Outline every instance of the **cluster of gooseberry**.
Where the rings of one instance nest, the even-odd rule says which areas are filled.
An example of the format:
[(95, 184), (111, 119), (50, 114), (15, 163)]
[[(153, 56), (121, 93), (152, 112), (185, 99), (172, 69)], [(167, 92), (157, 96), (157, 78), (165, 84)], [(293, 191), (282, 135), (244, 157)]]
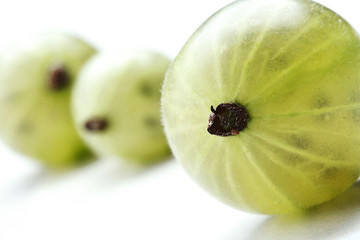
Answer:
[[(309, 0), (241, 0), (228, 5), (209, 18), (191, 37), (169, 67), (169, 60), (157, 54), (140, 52), (119, 57), (108, 55), (94, 55), (95, 50), (86, 43), (70, 36), (58, 36), (47, 42), (33, 44), (2, 59), (0, 75), (0, 102), (1, 116), (0, 133), (9, 144), (30, 156), (41, 159), (50, 165), (61, 165), (70, 163), (89, 152), (87, 145), (97, 153), (119, 155), (139, 163), (151, 163), (170, 154), (162, 130), (162, 126), (173, 154), (193, 179), (213, 195), (235, 208), (267, 214), (284, 214), (302, 211), (329, 200), (343, 192), (359, 178), (360, 138), (360, 38), (354, 29), (341, 17), (327, 8)], [(160, 124), (160, 104), (161, 100), (162, 125)], [(162, 80), (167, 70), (164, 85)], [(161, 96), (158, 90), (162, 84)]]
[(170, 153), (162, 128), (160, 118), (160, 90), (164, 75), (170, 63), (166, 57), (150, 51), (143, 51), (124, 53), (117, 56), (98, 52), (88, 43), (76, 36), (70, 34), (60, 33), (37, 36), (5, 52), (0, 60), (0, 134), (4, 142), (17, 151), (36, 159), (53, 168), (67, 168), (93, 159), (94, 154), (111, 155), (127, 159), (137, 164), (150, 164), (165, 159)]

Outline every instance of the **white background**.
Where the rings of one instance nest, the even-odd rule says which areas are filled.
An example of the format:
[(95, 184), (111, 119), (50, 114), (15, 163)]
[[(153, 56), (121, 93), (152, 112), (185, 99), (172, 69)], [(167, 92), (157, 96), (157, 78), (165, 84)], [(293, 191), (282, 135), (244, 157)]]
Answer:
[[(46, 240), (138, 239), (185, 239), (190, 240), (281, 239), (360, 239), (360, 184), (356, 184), (343, 195), (303, 216), (273, 217), (242, 212), (226, 206), (206, 193), (193, 182), (174, 159), (149, 169), (142, 170), (131, 168), (122, 164), (119, 159), (103, 159), (79, 169), (64, 173), (56, 173), (48, 171), (35, 161), (20, 155), (0, 144), (0, 239), (9, 240), (15, 239)], [(76, 33), (95, 45), (100, 51), (119, 51), (125, 49), (152, 49), (163, 53), (173, 58), (194, 30), (210, 15), (231, 1), (199, 0), (93, 0), (0, 0), (0, 52), (15, 42), (37, 33), (52, 31), (63, 31)], [(356, 29), (360, 30), (359, 8), (354, 0), (318, 0), (337, 12), (350, 22)]]

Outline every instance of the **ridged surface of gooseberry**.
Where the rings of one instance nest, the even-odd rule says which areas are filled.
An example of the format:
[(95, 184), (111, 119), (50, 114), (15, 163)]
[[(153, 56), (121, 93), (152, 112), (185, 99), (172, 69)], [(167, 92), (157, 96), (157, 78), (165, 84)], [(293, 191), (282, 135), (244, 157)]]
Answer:
[[(360, 140), (360, 37), (345, 20), (330, 10), (312, 1), (298, 0), (242, 0), (233, 3), (217, 12), (202, 25), (187, 42), (169, 69), (163, 88), (162, 107), (164, 127), (173, 153), (193, 179), (213, 195), (236, 208), (268, 214), (281, 214), (297, 212), (327, 201), (342, 192), (355, 182), (359, 174)], [(237, 135), (225, 137), (211, 135), (206, 131), (211, 105), (215, 107), (222, 103), (239, 103), (245, 107), (249, 115), (248, 126)]]

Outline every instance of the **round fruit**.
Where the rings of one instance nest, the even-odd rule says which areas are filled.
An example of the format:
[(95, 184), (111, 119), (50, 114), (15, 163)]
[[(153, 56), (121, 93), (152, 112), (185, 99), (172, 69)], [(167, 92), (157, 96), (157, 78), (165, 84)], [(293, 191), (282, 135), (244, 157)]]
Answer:
[(160, 91), (165, 73), (169, 66), (170, 62), (167, 58), (152, 52), (140, 52), (126, 53), (117, 55), (105, 54), (100, 54), (94, 57), (84, 68), (81, 73), (73, 94), (73, 111), (77, 127), (79, 132), (90, 146), (100, 155), (110, 155), (124, 158), (136, 164), (145, 165), (154, 163), (164, 159), (169, 156), (170, 152), (160, 119)]
[(90, 153), (86, 146), (78, 135), (71, 114), (71, 108), (70, 99), (72, 86), (82, 65), (95, 53), (95, 49), (76, 37), (65, 34), (49, 34), (30, 39), (8, 51), (0, 58), (0, 133), (6, 143), (18, 151), (29, 156), (40, 160), (47, 165), (56, 168), (63, 168), (79, 164), (89, 157)]
[(360, 39), (356, 32), (345, 20), (325, 7), (308, 0), (243, 0), (234, 2), (209, 18), (191, 37), (176, 58), (169, 70), (163, 88), (162, 104), (163, 120), (170, 146), (176, 158), (180, 161), (192, 178), (212, 194), (236, 208), (268, 214), (281, 214), (301, 211), (330, 199), (342, 192), (357, 180), (359, 174), (360, 144)]

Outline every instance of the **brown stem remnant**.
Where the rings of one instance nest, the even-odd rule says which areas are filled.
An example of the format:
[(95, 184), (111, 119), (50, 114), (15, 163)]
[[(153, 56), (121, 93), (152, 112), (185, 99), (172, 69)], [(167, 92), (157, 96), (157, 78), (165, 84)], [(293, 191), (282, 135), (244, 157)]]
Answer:
[(55, 65), (51, 67), (48, 80), (48, 84), (49, 88), (55, 91), (59, 91), (65, 88), (69, 83), (69, 77), (68, 73), (63, 65)]
[(106, 119), (99, 117), (95, 117), (91, 119), (87, 121), (86, 121), (84, 126), (86, 130), (88, 130), (90, 132), (102, 132), (106, 130), (108, 126), (108, 121)]
[(211, 105), (211, 113), (209, 118), (209, 122), (207, 130), (210, 134), (224, 137), (238, 135), (247, 125), (249, 118), (249, 116), (244, 106), (234, 103), (221, 103), (216, 107), (216, 111)]

